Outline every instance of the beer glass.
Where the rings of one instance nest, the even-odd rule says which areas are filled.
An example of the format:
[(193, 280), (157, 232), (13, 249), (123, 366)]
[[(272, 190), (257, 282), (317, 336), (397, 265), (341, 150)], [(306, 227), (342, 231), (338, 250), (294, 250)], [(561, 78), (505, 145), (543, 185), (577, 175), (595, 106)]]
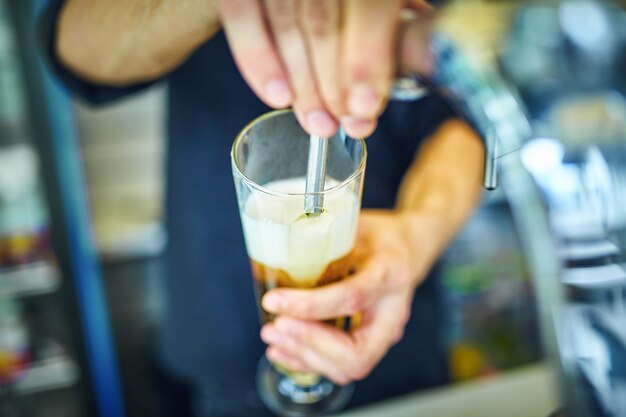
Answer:
[[(305, 214), (305, 197), (312, 197), (305, 192), (310, 136), (301, 128), (291, 110), (279, 110), (263, 115), (246, 126), (234, 142), (231, 154), (232, 166), (246, 246), (251, 265), (256, 298), (262, 324), (272, 320), (273, 316), (262, 309), (261, 300), (266, 292), (277, 287), (314, 288), (338, 281), (350, 274), (354, 267), (353, 252), (366, 158), (365, 142), (347, 137), (340, 131), (328, 140), (327, 176), (323, 190), (318, 196), (323, 199), (323, 211), (319, 214)], [(321, 375), (292, 371), (277, 363), (272, 364), (262, 357), (257, 372), (257, 389), (262, 400), (272, 411), (282, 416), (313, 416), (340, 410), (351, 397), (353, 386), (337, 386)], [(326, 322), (349, 331), (350, 318), (339, 317)]]

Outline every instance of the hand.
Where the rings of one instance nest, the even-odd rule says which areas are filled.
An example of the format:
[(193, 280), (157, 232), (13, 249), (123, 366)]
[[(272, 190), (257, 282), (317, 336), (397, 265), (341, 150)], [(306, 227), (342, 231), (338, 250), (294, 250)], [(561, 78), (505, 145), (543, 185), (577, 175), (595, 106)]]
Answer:
[[(276, 108), (292, 106), (301, 125), (310, 133), (326, 136), (334, 134), (340, 122), (349, 135), (355, 137), (367, 137), (374, 131), (377, 119), (385, 107), (392, 80), (397, 73), (396, 62), (397, 36), (401, 24), (400, 11), (403, 6), (410, 7), (420, 14), (432, 9), (425, 1), (415, 0), (220, 0), (222, 22), (236, 62), (243, 76), (256, 94), (269, 105)], [(428, 58), (425, 36), (415, 36), (412, 28), (405, 33), (415, 38), (414, 42), (401, 42), (401, 53), (406, 56), (407, 45), (414, 49), (409, 55), (408, 66), (418, 70), (429, 66), (421, 61)]]
[[(401, 339), (405, 325), (410, 315), (410, 306), (416, 285), (421, 281), (423, 267), (414, 259), (419, 258), (414, 252), (413, 239), (406, 234), (413, 229), (405, 223), (404, 217), (394, 212), (378, 212), (364, 211), (361, 216), (355, 249), (357, 261), (357, 272), (343, 281), (313, 290), (289, 289), (281, 288), (270, 291), (262, 300), (263, 306), (267, 311), (277, 314), (276, 320), (263, 326), (260, 337), (269, 345), (266, 353), (269, 359), (282, 364), (293, 370), (321, 373), (339, 385), (366, 377), (386, 353), (389, 348)], [(360, 321), (347, 333), (320, 321), (345, 316), (360, 317)]]

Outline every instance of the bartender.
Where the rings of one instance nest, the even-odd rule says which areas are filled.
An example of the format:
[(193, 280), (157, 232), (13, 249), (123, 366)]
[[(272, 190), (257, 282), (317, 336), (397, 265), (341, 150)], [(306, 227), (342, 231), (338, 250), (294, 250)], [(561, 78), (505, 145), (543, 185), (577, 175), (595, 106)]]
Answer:
[[(426, 46), (427, 24), (419, 19), (401, 34), (400, 8), (408, 6), (424, 16), (432, 7), (423, 1), (380, 0), (221, 0), (52, 0), (42, 19), (42, 34), (49, 65), (73, 94), (92, 104), (104, 104), (140, 91), (161, 80), (168, 81), (166, 192), (166, 225), (169, 238), (165, 287), (166, 313), (159, 334), (159, 355), (166, 371), (186, 381), (192, 389), (194, 416), (269, 416), (257, 398), (254, 386), (256, 364), (261, 354), (299, 371), (319, 372), (341, 385), (358, 380), (351, 407), (446, 383), (448, 379), (440, 326), (443, 316), (440, 284), (432, 270), (437, 258), (479, 200), (483, 149), (478, 137), (434, 94), (412, 103), (386, 103), (392, 77), (396, 71), (396, 44), (400, 44), (401, 70), (432, 71)], [(301, 124), (310, 134), (332, 135), (340, 124), (353, 137), (368, 137), (369, 153), (357, 247), (365, 256), (365, 261), (353, 277), (323, 288), (304, 292), (279, 288), (266, 294), (262, 305), (279, 317), (260, 330), (231, 174), (229, 152), (236, 134), (250, 121), (273, 108), (292, 107)], [(358, 313), (364, 317), (359, 328), (348, 335), (318, 321)]]

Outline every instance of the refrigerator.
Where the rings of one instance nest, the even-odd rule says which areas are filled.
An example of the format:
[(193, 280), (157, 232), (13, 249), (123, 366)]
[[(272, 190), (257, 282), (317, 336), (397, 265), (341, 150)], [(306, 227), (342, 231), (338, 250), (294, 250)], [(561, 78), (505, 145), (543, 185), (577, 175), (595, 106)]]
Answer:
[(84, 181), (71, 106), (67, 95), (47, 72), (37, 51), (36, 16), (45, 2), (33, 0), (0, 0), (0, 417), (121, 417), (125, 415), (117, 363), (100, 272), (92, 235)]

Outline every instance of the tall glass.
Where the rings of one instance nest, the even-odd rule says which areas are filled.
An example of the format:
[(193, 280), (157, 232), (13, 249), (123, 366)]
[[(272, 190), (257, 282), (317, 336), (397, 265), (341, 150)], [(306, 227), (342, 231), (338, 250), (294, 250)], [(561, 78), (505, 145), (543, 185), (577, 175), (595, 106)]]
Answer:
[[(267, 113), (252, 122), (236, 137), (231, 154), (233, 172), (246, 245), (251, 267), (259, 312), (263, 324), (271, 321), (274, 317), (263, 309), (260, 301), (266, 292), (277, 287), (313, 288), (339, 281), (351, 273), (354, 267), (353, 250), (360, 207), (362, 184), (365, 168), (366, 150), (364, 141), (348, 138), (340, 132), (328, 140), (327, 178), (322, 196), (324, 211), (320, 214), (305, 215), (305, 185), (310, 139), (289, 109)], [(257, 388), (263, 401), (272, 411), (283, 416), (313, 416), (341, 410), (351, 397), (353, 386), (337, 386), (321, 375), (291, 371), (278, 363), (272, 364), (262, 357), (257, 374)], [(351, 319), (341, 317), (327, 322), (348, 331)]]

